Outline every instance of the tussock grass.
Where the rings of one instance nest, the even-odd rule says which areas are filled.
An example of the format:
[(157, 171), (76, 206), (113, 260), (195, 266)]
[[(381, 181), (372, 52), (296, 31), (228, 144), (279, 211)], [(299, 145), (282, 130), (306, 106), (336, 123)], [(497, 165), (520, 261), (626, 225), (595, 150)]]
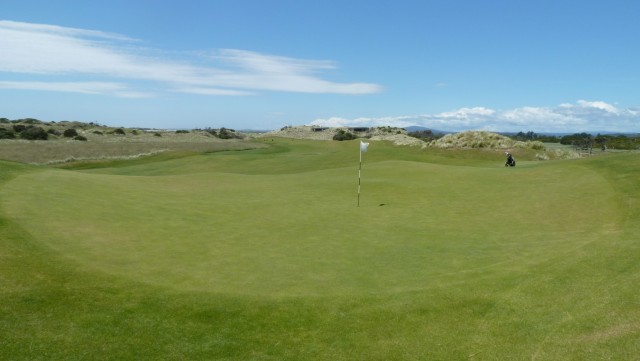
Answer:
[(0, 354), (12, 360), (55, 359), (326, 360), (485, 359), (558, 360), (632, 359), (639, 353), (640, 245), (640, 191), (637, 186), (640, 162), (634, 154), (609, 154), (594, 158), (545, 162), (521, 162), (517, 168), (504, 168), (500, 154), (476, 150), (402, 148), (375, 141), (365, 155), (361, 207), (355, 207), (358, 142), (318, 142), (276, 138), (262, 140), (270, 147), (239, 152), (220, 152), (180, 157), (154, 157), (111, 163), (107, 167), (82, 170), (64, 170), (0, 162)]
[(430, 142), (429, 146), (441, 148), (481, 148), (504, 149), (511, 149), (515, 148), (541, 150), (544, 150), (544, 143), (537, 141), (528, 141), (524, 142), (514, 140), (508, 137), (485, 131), (466, 131), (453, 134), (448, 134), (439, 139)]
[(0, 140), (0, 159), (32, 164), (56, 164), (92, 160), (123, 160), (148, 156), (164, 152), (191, 152), (196, 153), (247, 149), (259, 147), (258, 143), (242, 140), (224, 140), (193, 133), (183, 134), (165, 133), (160, 137), (140, 132), (139, 135), (111, 136), (97, 135), (89, 131), (80, 130), (79, 134), (87, 137), (88, 141), (84, 142), (66, 139), (39, 141), (11, 140)]

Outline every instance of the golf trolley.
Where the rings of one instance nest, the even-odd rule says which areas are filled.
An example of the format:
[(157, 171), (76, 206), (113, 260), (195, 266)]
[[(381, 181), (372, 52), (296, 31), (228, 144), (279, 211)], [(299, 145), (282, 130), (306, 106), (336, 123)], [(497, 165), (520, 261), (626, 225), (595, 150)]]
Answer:
[(506, 152), (507, 158), (505, 165), (505, 167), (515, 167), (516, 163), (515, 160), (510, 153)]

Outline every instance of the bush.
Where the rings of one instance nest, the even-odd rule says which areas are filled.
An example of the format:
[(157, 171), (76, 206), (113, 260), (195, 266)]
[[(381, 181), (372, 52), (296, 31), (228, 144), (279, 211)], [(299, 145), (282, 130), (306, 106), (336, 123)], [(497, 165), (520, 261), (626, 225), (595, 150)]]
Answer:
[(528, 141), (526, 142), (529, 148), (536, 150), (544, 150), (545, 148), (544, 144), (542, 142), (538, 141)]
[(187, 130), (176, 130), (175, 133), (178, 134), (185, 134), (190, 132)]
[(211, 128), (207, 127), (209, 128), (205, 128), (204, 131), (205, 132), (209, 134), (217, 137), (218, 135), (217, 131), (215, 129)]
[(29, 118), (19, 119), (20, 122), (33, 125), (34, 124), (42, 124), (42, 121), (38, 120), (39, 119)]
[(1, 127), (0, 128), (0, 139), (15, 139), (15, 133), (12, 131), (8, 129)]
[(71, 128), (64, 130), (63, 135), (63, 136), (67, 138), (72, 138), (78, 136), (78, 134), (76, 130), (72, 128)]
[(42, 127), (28, 126), (30, 127), (26, 127), (20, 134), (21, 139), (31, 140), (47, 140), (48, 138), (48, 134)]
[(434, 135), (434, 133), (430, 130), (420, 130), (416, 131), (410, 132), (406, 135), (425, 141), (431, 141), (440, 138), (441, 136)]
[(340, 129), (336, 132), (336, 133), (333, 138), (333, 140), (342, 141), (347, 140), (351, 140), (356, 139), (356, 136), (353, 134), (344, 130)]
[(22, 124), (14, 124), (12, 127), (15, 133), (20, 133), (26, 129), (26, 126)]
[(229, 139), (240, 138), (235, 132), (235, 130), (222, 127), (222, 128), (219, 129), (218, 136), (221, 139)]
[(156, 132), (155, 131), (154, 136), (158, 137), (162, 137), (162, 134), (158, 132)]
[(83, 141), (87, 141), (87, 138), (81, 135), (78, 135), (73, 138), (74, 140)]
[(59, 131), (53, 128), (49, 128), (47, 131), (47, 133), (55, 136), (59, 136), (62, 134)]
[(118, 128), (114, 130), (113, 133), (119, 135), (124, 135), (126, 134), (123, 128)]

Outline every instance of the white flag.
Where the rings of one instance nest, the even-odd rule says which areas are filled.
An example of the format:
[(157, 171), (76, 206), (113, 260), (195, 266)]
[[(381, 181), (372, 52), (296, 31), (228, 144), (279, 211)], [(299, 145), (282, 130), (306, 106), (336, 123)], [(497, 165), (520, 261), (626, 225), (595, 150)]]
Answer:
[(369, 143), (365, 143), (361, 141), (360, 144), (360, 149), (362, 152), (366, 152), (368, 147)]

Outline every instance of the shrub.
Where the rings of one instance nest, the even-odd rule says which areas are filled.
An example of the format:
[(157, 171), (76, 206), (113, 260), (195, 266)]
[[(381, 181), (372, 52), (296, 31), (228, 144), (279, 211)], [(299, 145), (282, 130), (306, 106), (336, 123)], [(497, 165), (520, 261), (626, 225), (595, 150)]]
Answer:
[(3, 127), (0, 127), (0, 139), (15, 139), (15, 133), (12, 131)]
[(176, 134), (180, 134), (189, 133), (189, 131), (187, 130), (176, 130), (175, 132)]
[(104, 133), (100, 131), (96, 130), (95, 131), (94, 129), (93, 134), (99, 135), (103, 135)]
[(78, 136), (78, 134), (76, 130), (72, 128), (71, 128), (64, 130), (63, 135), (63, 136), (68, 138), (72, 138), (76, 136)]
[(48, 138), (48, 134), (42, 127), (28, 126), (30, 127), (26, 127), (20, 134), (21, 139), (31, 140), (47, 140)]
[(421, 130), (410, 132), (406, 135), (425, 141), (433, 141), (443, 136), (439, 135), (436, 135), (431, 131), (433, 130)]
[(211, 128), (205, 128), (204, 131), (209, 134), (217, 137), (218, 135), (217, 131), (215, 129)]
[(87, 141), (87, 138), (81, 135), (78, 135), (73, 138), (74, 140), (83, 141)]
[(550, 160), (549, 155), (548, 155), (544, 153), (536, 153), (535, 155), (535, 159), (540, 160)]
[(347, 140), (351, 140), (356, 138), (357, 137), (353, 134), (344, 130), (340, 129), (339, 129), (333, 137), (333, 140), (342, 141)]
[(222, 127), (222, 128), (219, 129), (218, 136), (221, 139), (229, 139), (240, 138), (235, 132), (235, 130)]
[(15, 133), (20, 133), (26, 129), (26, 126), (22, 124), (14, 124), (12, 127)]
[(34, 124), (42, 124), (42, 121), (38, 120), (39, 119), (29, 118), (26, 118), (19, 120), (24, 123), (33, 125)]
[(47, 133), (52, 135), (59, 136), (62, 134), (57, 130), (53, 128), (49, 128), (47, 131)]
[(536, 150), (544, 150), (545, 148), (544, 144), (542, 142), (538, 141), (528, 141), (527, 143), (529, 147), (530, 148)]
[(123, 128), (118, 128), (114, 130), (113, 133), (119, 135), (124, 135), (126, 134)]
[(158, 137), (162, 137), (162, 134), (158, 132), (156, 132), (155, 131), (154, 136)]

